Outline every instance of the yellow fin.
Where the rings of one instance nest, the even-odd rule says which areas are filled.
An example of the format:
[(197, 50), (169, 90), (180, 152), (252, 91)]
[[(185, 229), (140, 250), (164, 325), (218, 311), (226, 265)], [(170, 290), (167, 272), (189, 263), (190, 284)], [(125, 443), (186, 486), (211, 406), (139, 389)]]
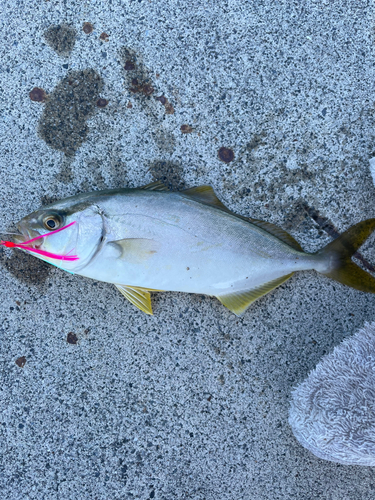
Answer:
[(186, 195), (195, 200), (201, 203), (213, 206), (234, 216), (251, 223), (262, 229), (298, 251), (303, 251), (303, 250), (299, 243), (288, 233), (286, 231), (271, 223), (247, 217), (236, 214), (226, 207), (217, 197), (212, 187), (207, 185), (196, 187), (182, 191), (182, 194)]
[(126, 239), (118, 240), (107, 243), (117, 248), (120, 252), (118, 258), (126, 261), (130, 263), (140, 263), (150, 258), (153, 254), (157, 252), (158, 246), (157, 242), (151, 239), (143, 238), (130, 238)]
[(301, 246), (291, 235), (281, 228), (271, 223), (251, 218), (246, 218), (248, 221), (264, 230), (269, 233), (275, 236), (282, 241), (296, 250), (303, 251)]
[(169, 188), (164, 184), (160, 181), (156, 181), (156, 182), (151, 183), (141, 187), (138, 189), (157, 191), (169, 191)]
[(329, 264), (327, 271), (321, 273), (343, 284), (362, 291), (370, 293), (375, 293), (375, 277), (362, 269), (350, 259), (357, 250), (375, 230), (375, 218), (360, 222), (351, 227), (322, 249), (317, 254), (320, 258), (324, 258)]
[(217, 197), (212, 187), (208, 185), (204, 185), (196, 187), (187, 189), (182, 191), (181, 194), (185, 195), (194, 200), (204, 204), (210, 205), (232, 214), (232, 213)]
[(226, 307), (238, 316), (242, 315), (246, 310), (254, 301), (270, 292), (277, 287), (289, 279), (293, 274), (293, 272), (280, 278), (273, 280), (258, 287), (250, 290), (231, 293), (219, 296), (217, 296), (218, 300)]
[(134, 305), (142, 311), (149, 315), (153, 315), (151, 303), (151, 298), (150, 294), (148, 290), (140, 287), (134, 287), (122, 285), (115, 285), (118, 290)]

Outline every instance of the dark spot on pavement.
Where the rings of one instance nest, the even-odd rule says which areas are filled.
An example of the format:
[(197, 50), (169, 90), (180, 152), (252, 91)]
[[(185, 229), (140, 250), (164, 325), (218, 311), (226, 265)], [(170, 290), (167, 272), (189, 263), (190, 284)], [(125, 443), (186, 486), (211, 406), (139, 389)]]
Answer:
[(170, 102), (168, 100), (167, 103), (165, 105), (165, 113), (168, 114), (174, 114), (174, 108)]
[(263, 139), (266, 135), (264, 131), (259, 134), (255, 134), (251, 140), (246, 146), (247, 151), (251, 152), (251, 151), (255, 150), (260, 146), (265, 145), (265, 142), (263, 142)]
[(93, 32), (94, 28), (92, 24), (89, 22), (84, 22), (82, 26), (82, 29), (85, 34), (89, 34)]
[[(140, 56), (130, 49), (126, 47), (122, 47), (119, 52), (119, 62), (124, 69), (123, 74), (125, 82), (125, 86), (132, 95), (134, 99), (147, 116), (150, 122), (149, 129), (155, 141), (157, 147), (164, 152), (172, 153), (175, 146), (175, 142), (173, 134), (166, 132), (163, 125), (160, 115), (160, 104), (150, 97), (157, 91), (156, 85), (150, 77), (150, 73), (143, 64)], [(156, 98), (164, 104), (166, 114), (170, 114), (174, 113), (174, 108), (165, 96), (161, 96), (161, 98)]]
[(62, 25), (53, 25), (47, 29), (44, 33), (44, 38), (47, 43), (56, 53), (62, 57), (68, 57), (74, 47), (76, 38), (76, 30), (72, 27), (63, 23)]
[(160, 102), (164, 105), (167, 103), (167, 98), (163, 95), (161, 96), (159, 96), (155, 98), (156, 100)]
[(125, 62), (124, 69), (128, 71), (131, 71), (135, 69), (135, 64), (131, 61), (129, 60)]
[(99, 98), (99, 94), (103, 87), (103, 81), (99, 74), (92, 69), (88, 69), (81, 71), (72, 71), (61, 81), (49, 96), (39, 121), (38, 134), (51, 148), (62, 151), (68, 156), (72, 156), (81, 145), (85, 141), (89, 131), (86, 122), (97, 108), (96, 103)]
[(168, 114), (174, 114), (174, 109), (172, 105), (164, 95), (162, 95), (155, 98), (155, 99), (163, 104), (165, 108), (165, 113)]
[(133, 93), (141, 93), (145, 95), (146, 96), (150, 96), (154, 91), (154, 89), (150, 83), (142, 82), (137, 78), (133, 78), (131, 82), (131, 87), (128, 89)]
[(67, 342), (71, 344), (77, 344), (78, 340), (78, 339), (77, 335), (72, 332), (69, 332), (67, 336)]
[(168, 188), (175, 190), (179, 190), (184, 188), (186, 183), (182, 180), (183, 170), (179, 164), (168, 161), (154, 161), (150, 166), (149, 170), (152, 175), (154, 181), (160, 181), (164, 183)]
[(101, 108), (103, 108), (107, 106), (109, 101), (107, 99), (101, 98), (97, 100), (96, 105)]
[(120, 63), (124, 69), (124, 75), (127, 87), (129, 91), (138, 96), (140, 101), (144, 102), (149, 108), (152, 103), (144, 97), (148, 97), (153, 94), (155, 90), (155, 86), (150, 76), (150, 72), (145, 67), (141, 61), (140, 57), (133, 50), (123, 47), (119, 52)]
[(192, 133), (194, 129), (191, 126), (187, 125), (182, 125), (180, 128), (180, 129), (183, 134), (187, 134)]
[(0, 266), (4, 268), (13, 275), (16, 279), (25, 283), (26, 285), (31, 286), (43, 287), (53, 267), (29, 254), (16, 250), (12, 251), (10, 258), (6, 253), (4, 249), (0, 249)]
[(101, 40), (107, 42), (109, 41), (109, 35), (107, 33), (103, 32), (102, 32), (99, 38)]
[(23, 368), (25, 366), (26, 362), (26, 357), (24, 356), (19, 357), (17, 360), (15, 360), (16, 365), (21, 368)]
[(234, 154), (233, 150), (229, 149), (230, 148), (221, 147), (218, 152), (218, 156), (220, 160), (226, 163), (229, 163), (234, 160)]
[(46, 100), (47, 96), (46, 91), (45, 93), (44, 89), (38, 87), (34, 87), (29, 93), (29, 96), (32, 101), (37, 102), (43, 102)]

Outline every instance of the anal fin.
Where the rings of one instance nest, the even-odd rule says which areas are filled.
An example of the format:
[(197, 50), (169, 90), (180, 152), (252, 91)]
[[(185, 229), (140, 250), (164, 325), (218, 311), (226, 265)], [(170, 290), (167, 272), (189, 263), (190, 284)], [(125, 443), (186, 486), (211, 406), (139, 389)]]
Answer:
[(254, 301), (270, 292), (277, 287), (289, 279), (294, 273), (289, 274), (266, 283), (260, 286), (250, 290), (236, 292), (218, 296), (217, 297), (220, 302), (231, 311), (238, 316), (242, 315)]
[(116, 284), (115, 286), (122, 294), (127, 299), (134, 305), (142, 311), (149, 315), (153, 315), (151, 303), (151, 298), (150, 294), (148, 290), (140, 287), (135, 287), (123, 285)]

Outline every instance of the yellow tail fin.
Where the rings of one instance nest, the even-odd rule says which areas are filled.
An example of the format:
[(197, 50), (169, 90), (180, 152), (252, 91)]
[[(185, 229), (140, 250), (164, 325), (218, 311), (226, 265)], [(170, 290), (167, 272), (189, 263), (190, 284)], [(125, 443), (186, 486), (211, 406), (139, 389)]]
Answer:
[(341, 283), (364, 292), (375, 293), (375, 278), (370, 274), (363, 270), (351, 260), (352, 256), (371, 234), (375, 229), (375, 219), (368, 219), (353, 226), (317, 253), (317, 255), (321, 257), (328, 263), (329, 271), (321, 273)]

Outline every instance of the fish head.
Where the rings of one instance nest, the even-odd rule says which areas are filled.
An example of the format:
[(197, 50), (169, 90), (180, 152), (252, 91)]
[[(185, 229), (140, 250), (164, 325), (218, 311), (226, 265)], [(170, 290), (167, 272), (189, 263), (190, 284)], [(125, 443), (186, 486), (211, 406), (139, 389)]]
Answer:
[(104, 239), (104, 218), (99, 207), (87, 201), (74, 202), (74, 197), (39, 209), (20, 220), (17, 226), (20, 233), (13, 240), (24, 250), (39, 258), (65, 270), (73, 272), (85, 266), (96, 253)]

